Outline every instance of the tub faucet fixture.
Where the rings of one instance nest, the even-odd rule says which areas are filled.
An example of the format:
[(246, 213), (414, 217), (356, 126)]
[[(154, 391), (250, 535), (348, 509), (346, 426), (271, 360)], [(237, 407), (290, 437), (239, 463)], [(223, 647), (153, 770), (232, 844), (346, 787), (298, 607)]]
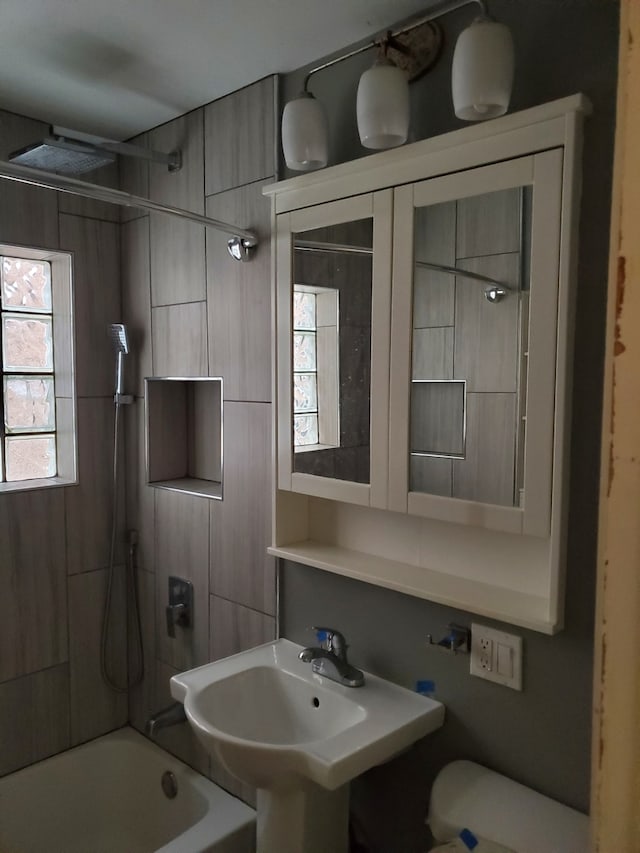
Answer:
[(313, 672), (343, 685), (351, 687), (359, 687), (364, 685), (364, 674), (349, 663), (347, 659), (347, 644), (343, 635), (334, 629), (318, 627), (314, 629), (320, 646), (304, 648), (298, 656), (302, 661), (311, 663)]
[(186, 721), (186, 716), (183, 704), (179, 702), (175, 702), (159, 711), (148, 719), (145, 726), (145, 732), (149, 738), (153, 738), (158, 730), (172, 726)]

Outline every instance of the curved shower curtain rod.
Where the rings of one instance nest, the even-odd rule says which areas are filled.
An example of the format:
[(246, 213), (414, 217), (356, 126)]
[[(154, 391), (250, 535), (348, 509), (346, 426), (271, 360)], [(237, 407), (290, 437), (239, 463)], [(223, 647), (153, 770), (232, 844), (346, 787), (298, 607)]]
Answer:
[(232, 236), (228, 243), (228, 250), (234, 259), (244, 261), (250, 259), (259, 242), (256, 234), (248, 230), (187, 210), (167, 205), (121, 191), (86, 182), (67, 176), (0, 161), (0, 178), (52, 190), (63, 192), (117, 205), (144, 209), (189, 220), (205, 226), (210, 227)]

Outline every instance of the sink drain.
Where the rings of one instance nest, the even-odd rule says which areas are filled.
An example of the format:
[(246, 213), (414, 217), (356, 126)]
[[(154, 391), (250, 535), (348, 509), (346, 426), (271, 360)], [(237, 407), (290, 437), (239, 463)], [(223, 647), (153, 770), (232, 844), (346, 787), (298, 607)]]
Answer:
[(161, 778), (161, 786), (165, 796), (169, 799), (173, 799), (177, 796), (178, 790), (178, 784), (175, 775), (170, 771), (165, 771)]

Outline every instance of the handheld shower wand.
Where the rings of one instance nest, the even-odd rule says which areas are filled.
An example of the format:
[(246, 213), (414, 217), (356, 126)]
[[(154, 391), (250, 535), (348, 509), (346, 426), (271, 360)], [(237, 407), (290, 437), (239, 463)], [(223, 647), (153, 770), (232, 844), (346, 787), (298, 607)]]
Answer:
[(111, 338), (117, 357), (114, 401), (118, 404), (130, 404), (133, 400), (132, 396), (123, 394), (124, 368), (124, 356), (129, 354), (129, 346), (127, 330), (125, 324), (111, 324), (110, 329)]

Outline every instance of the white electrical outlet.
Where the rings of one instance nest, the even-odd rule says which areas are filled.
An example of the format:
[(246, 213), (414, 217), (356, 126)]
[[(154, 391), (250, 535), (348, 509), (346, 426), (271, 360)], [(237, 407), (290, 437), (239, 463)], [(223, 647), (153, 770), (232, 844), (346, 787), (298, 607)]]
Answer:
[(471, 623), (471, 634), (470, 674), (518, 690), (522, 690), (522, 638), (517, 636), (508, 634), (479, 624)]

